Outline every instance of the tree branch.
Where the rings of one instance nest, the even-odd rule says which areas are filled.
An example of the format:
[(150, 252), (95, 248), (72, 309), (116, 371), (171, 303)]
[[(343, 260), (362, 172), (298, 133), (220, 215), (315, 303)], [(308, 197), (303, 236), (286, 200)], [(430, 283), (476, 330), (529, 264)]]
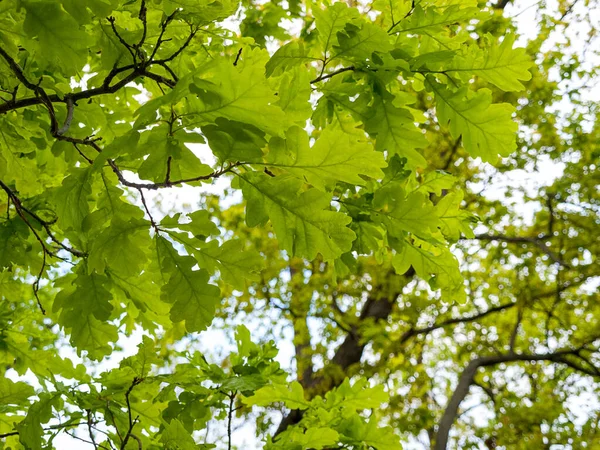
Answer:
[(399, 341), (400, 343), (404, 343), (409, 339), (416, 336), (430, 333), (438, 329), (444, 328), (448, 326), (463, 323), (467, 323), (479, 320), (491, 314), (497, 313), (513, 307), (518, 303), (514, 302), (510, 302), (489, 309), (483, 312), (471, 316), (449, 319), (427, 327), (418, 329), (410, 329), (402, 335)]
[(511, 243), (522, 243), (535, 245), (554, 262), (566, 268), (571, 268), (568, 264), (561, 260), (562, 259), (551, 250), (542, 242), (543, 238), (510, 236), (500, 235), (492, 235), (485, 233), (476, 235), (475, 238), (479, 240), (494, 241), (501, 241)]
[(139, 416), (133, 419), (131, 406), (130, 401), (130, 395), (134, 388), (144, 380), (135, 376), (132, 382), (125, 394), (127, 408), (129, 427), (127, 432), (122, 441), (120, 449), (125, 450), (128, 442), (129, 438), (133, 436), (132, 433), (133, 429), (138, 421)]
[(328, 79), (334, 76), (344, 72), (356, 70), (354, 66), (349, 66), (347, 67), (341, 68), (335, 71), (328, 74), (322, 75), (310, 81), (310, 84), (314, 84), (321, 81)]
[[(72, 423), (66, 422), (68, 423), (53, 425), (42, 429), (45, 431), (62, 430), (68, 428), (73, 428), (84, 425), (88, 424), (87, 420), (86, 422), (76, 422)], [(17, 436), (21, 433), (18, 431), (13, 431), (1, 434), (0, 435), (0, 439), (2, 439), (13, 436)], [(94, 424), (99, 423), (98, 421)]]
[(582, 350), (580, 348), (556, 351), (552, 353), (538, 354), (519, 354), (513, 353), (482, 357), (470, 361), (459, 378), (459, 382), (452, 395), (441, 419), (439, 423), (434, 445), (432, 450), (446, 450), (448, 442), (450, 430), (457, 416), (460, 405), (468, 393), (470, 387), (474, 382), (474, 378), (477, 372), (480, 367), (491, 367), (503, 363), (518, 362), (547, 361), (555, 363), (564, 364), (584, 374), (600, 378), (600, 371), (594, 371), (586, 370), (568, 360), (567, 356), (572, 355), (576, 355)]
[(231, 450), (232, 446), (232, 426), (234, 407), (233, 409), (234, 402), (237, 392), (233, 392), (232, 394), (228, 395), (230, 402), (229, 400), (228, 417), (227, 429), (228, 441), (228, 450)]

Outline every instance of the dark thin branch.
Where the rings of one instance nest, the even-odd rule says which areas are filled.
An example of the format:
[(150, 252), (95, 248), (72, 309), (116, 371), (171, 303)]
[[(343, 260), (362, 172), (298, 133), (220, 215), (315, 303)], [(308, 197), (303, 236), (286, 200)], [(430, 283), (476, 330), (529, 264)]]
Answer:
[(447, 159), (441, 169), (444, 170), (448, 170), (460, 146), (462, 139), (460, 136), (459, 138), (455, 140), (450, 150), (450, 152)]
[[(145, 76), (148, 72), (140, 69), (136, 69), (120, 81), (111, 86), (104, 83), (102, 86), (68, 94), (68, 97), (75, 103), (80, 100), (90, 99), (96, 96), (115, 93), (129, 83), (141, 76)], [(66, 100), (55, 94), (47, 95), (46, 99), (39, 96), (23, 98), (23, 99), (11, 101), (0, 106), (0, 114), (25, 107), (43, 104), (47, 101), (55, 103), (66, 103)], [(115, 75), (111, 73), (105, 80), (112, 81)], [(118, 70), (119, 73), (125, 70)]]
[(25, 215), (20, 200), (10, 189), (9, 187), (0, 180), (0, 186), (7, 194), (11, 199), (19, 216), (25, 223), (41, 246), (42, 252), (42, 264), (39, 272), (33, 284), (33, 292), (39, 308), (43, 315), (47, 314), (38, 295), (40, 282), (46, 267), (46, 259), (48, 255), (54, 257), (54, 253), (48, 249), (45, 243), (36, 230)]
[(240, 48), (237, 53), (236, 57), (233, 63), (234, 66), (237, 66), (238, 63), (242, 53), (243, 48)]
[(97, 432), (103, 434), (108, 438), (106, 441), (108, 444), (111, 450), (115, 450), (117, 449), (113, 446), (112, 441), (111, 435), (106, 431), (98, 428), (95, 426), (91, 427)]
[(354, 66), (349, 66), (347, 67), (341, 68), (333, 72), (324, 75), (322, 74), (316, 78), (309, 82), (312, 84), (328, 79), (334, 76), (348, 71), (352, 71), (356, 69)]
[(0, 54), (19, 81), (29, 89), (35, 92), (40, 88), (28, 80), (19, 66), (15, 61), (1, 46), (0, 49)]
[[(46, 431), (62, 430), (66, 428), (73, 428), (78, 427), (83, 425), (87, 425), (87, 422), (73, 422), (75, 423), (66, 422), (66, 423), (54, 425), (42, 429)], [(0, 439), (1, 439), (13, 436), (17, 436), (21, 433), (18, 431), (13, 431), (1, 434), (0, 435)], [(99, 423), (98, 421), (94, 423)]]
[(147, 15), (146, 0), (141, 0), (140, 10), (138, 16), (139, 19), (142, 23), (143, 29), (142, 36), (140, 40), (136, 45), (137, 50), (140, 58), (143, 58), (143, 54), (141, 51), (141, 49), (144, 44), (147, 34)]
[(561, 16), (559, 20), (562, 21), (571, 13), (573, 9), (579, 1), (580, 0), (574, 0), (564, 12)]
[(72, 143), (75, 148), (82, 158), (86, 160), (90, 165), (93, 164), (93, 160), (86, 156), (81, 150), (76, 143)]
[(142, 450), (143, 448), (141, 439), (134, 434), (132, 433), (130, 433), (130, 437), (137, 441), (138, 446), (138, 450)]
[(151, 225), (157, 234), (158, 234), (160, 230), (159, 229), (150, 211), (146, 202), (144, 194), (142, 189), (138, 189), (138, 191), (140, 195), (143, 206), (149, 218)]
[(215, 171), (210, 174), (196, 177), (166, 182), (156, 183), (136, 183), (127, 181), (124, 177), (121, 172), (113, 161), (109, 160), (109, 164), (123, 185), (137, 189), (145, 189), (154, 190), (176, 186), (185, 183), (189, 183), (206, 180), (217, 178), (229, 172), (232, 172), (235, 167), (246, 164), (242, 162), (237, 162), (221, 169)]
[(168, 41), (163, 39), (165, 33), (167, 28), (170, 23), (174, 18), (178, 11), (177, 9), (167, 17), (161, 25), (161, 30), (158, 37), (151, 55), (150, 57), (150, 61), (154, 60), (156, 54), (162, 43)]
[(193, 28), (193, 25), (190, 25), (190, 33), (188, 37), (181, 47), (170, 56), (166, 58), (159, 60), (154, 61), (155, 64), (163, 64), (171, 61), (181, 54), (190, 43), (194, 36), (195, 36), (199, 29), (198, 27)]
[(492, 235), (483, 233), (475, 236), (475, 239), (490, 241), (501, 241), (511, 243), (522, 243), (534, 245), (536, 246), (554, 262), (566, 268), (570, 268), (570, 266), (545, 245), (543, 241), (544, 237), (514, 237), (502, 235)]
[[(66, 430), (64, 432), (72, 438), (85, 443), (92, 445), (94, 445), (92, 442), (86, 439), (80, 437), (73, 433)], [(97, 444), (94, 448), (98, 448)]]
[(162, 67), (167, 71), (172, 78), (173, 82), (176, 83), (178, 82), (178, 78), (176, 74), (174, 72), (166, 63), (162, 62), (155, 62), (153, 63), (159, 65)]
[[(18, 100), (14, 98), (0, 106), (0, 114), (26, 107), (44, 104), (48, 107), (48, 103), (66, 103), (71, 102), (75, 104), (80, 100), (85, 100), (98, 96), (108, 94), (113, 94), (131, 82), (140, 77), (146, 77), (164, 84), (172, 88), (177, 81), (176, 77), (171, 80), (147, 70), (153, 65), (159, 65), (166, 68), (166, 62), (170, 61), (174, 56), (161, 60), (153, 61), (151, 60), (142, 66), (138, 66), (134, 64), (113, 68), (104, 80), (101, 86), (67, 94), (63, 99), (56, 94), (46, 95), (41, 88), (27, 80), (20, 68), (12, 58), (0, 47), (0, 54), (7, 63), (18, 79), (28, 88), (37, 94), (33, 97), (22, 98)], [(129, 74), (111, 86), (111, 83), (116, 76), (131, 69)], [(175, 74), (167, 69), (172, 77)], [(184, 48), (183, 46), (178, 52)]]
[(128, 419), (129, 427), (127, 432), (122, 441), (120, 449), (123, 450), (126, 448), (129, 439), (132, 435), (133, 429), (138, 422), (139, 416), (137, 416), (134, 420), (132, 414), (132, 410), (130, 402), (130, 395), (134, 388), (141, 383), (142, 383), (143, 379), (142, 378), (134, 377), (130, 386), (125, 394), (126, 403), (127, 407)]
[(238, 391), (236, 391), (231, 394), (228, 395), (229, 399), (230, 399), (228, 413), (227, 436), (228, 434), (228, 450), (231, 450), (232, 446), (232, 424), (234, 408), (233, 409), (234, 402), (237, 392)]
[(495, 405), (496, 401), (495, 395), (491, 387), (489, 387), (485, 385), (474, 380), (472, 384), (480, 388), (490, 399)]
[(413, 14), (416, 5), (415, 0), (412, 0), (411, 7), (410, 9), (400, 21), (394, 22), (392, 17), (392, 22), (393, 22), (389, 29), (387, 31), (388, 34), (392, 32), (394, 28), (398, 25), (404, 20)]
[(170, 178), (171, 166), (172, 158), (170, 155), (167, 160), (167, 164), (165, 180), (165, 184), (170, 184)]
[(96, 443), (92, 427), (94, 422), (93, 421), (93, 417), (90, 409), (86, 410), (87, 416), (87, 420), (88, 432), (90, 439), (91, 442), (95, 449), (98, 449), (98, 444)]
[[(52, 232), (50, 228), (51, 222), (45, 221), (35, 213), (24, 206), (19, 197), (0, 179), (0, 187), (5, 191), (15, 207), (18, 213), (30, 227), (32, 232), (36, 233), (24, 216), (20, 214), (23, 212), (35, 219), (45, 230), (49, 238), (62, 249), (78, 257), (84, 257), (88, 255), (86, 253), (68, 246), (57, 239)], [(50, 252), (51, 257), (55, 255)]]
[(109, 405), (111, 401), (107, 400), (106, 403), (106, 411), (110, 416), (112, 420), (112, 424), (114, 427), (116, 431), (117, 435), (121, 441), (122, 442), (123, 441), (123, 437), (122, 437), (116, 422), (115, 419), (114, 415), (111, 410)]
[(145, 77), (156, 81), (172, 88), (175, 87), (177, 80), (171, 80), (160, 75), (150, 72), (146, 72), (144, 75)]
[(495, 313), (514, 307), (517, 303), (513, 302), (509, 302), (489, 309), (483, 312), (471, 316), (449, 319), (427, 327), (419, 329), (410, 329), (402, 335), (399, 341), (400, 343), (404, 343), (409, 339), (413, 337), (425, 334), (428, 334), (438, 329), (444, 328), (451, 325), (473, 322)]
[(133, 49), (133, 46), (126, 42), (125, 40), (120, 34), (116, 28), (115, 22), (115, 18), (111, 16), (107, 18), (111, 26), (113, 32), (122, 45), (126, 48), (132, 57), (132, 59), (135, 65), (137, 60), (136, 55)]
[(49, 253), (43, 246), (42, 259), (42, 264), (39, 272), (33, 285), (34, 296), (36, 300), (38, 307), (44, 316), (46, 313), (46, 311), (42, 304), (39, 296), (39, 292), (40, 284), (44, 271), (46, 267), (46, 258)]

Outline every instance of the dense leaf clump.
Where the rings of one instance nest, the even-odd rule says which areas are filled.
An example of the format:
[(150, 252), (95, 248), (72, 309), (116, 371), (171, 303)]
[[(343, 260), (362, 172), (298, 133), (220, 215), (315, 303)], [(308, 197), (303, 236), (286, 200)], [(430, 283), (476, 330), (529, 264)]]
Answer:
[[(518, 122), (530, 124), (535, 111), (515, 115), (518, 95), (530, 83), (546, 84), (527, 49), (516, 47), (514, 30), (504, 31), (502, 12), (470, 0), (339, 2), (273, 2), (186, 0), (3, 0), (0, 7), (0, 181), (3, 216), (0, 220), (0, 362), (0, 448), (61, 448), (60, 439), (69, 435), (97, 449), (232, 448), (232, 421), (256, 417), (256, 441), (271, 449), (397, 449), (408, 434), (426, 430), (439, 449), (445, 448), (458, 408), (480, 368), (513, 361), (551, 361), (596, 376), (594, 360), (585, 358), (597, 336), (581, 331), (573, 342), (558, 339), (555, 347), (514, 350), (519, 328), (528, 316), (526, 299), (505, 303), (501, 292), (486, 293), (493, 302), (476, 302), (477, 288), (461, 272), (454, 245), (469, 238), (501, 243), (502, 237), (472, 232), (475, 223), (501, 213), (469, 189), (484, 168), (473, 161), (499, 164), (501, 157), (525, 158), (517, 148)], [(424, 367), (445, 351), (462, 367), (462, 350), (445, 342), (423, 361), (423, 346), (430, 333), (454, 324), (470, 323), (512, 307), (517, 315), (508, 353), (497, 352), (494, 359), (473, 359), (461, 378), (463, 397), (451, 397), (438, 428), (432, 390), (415, 379), (426, 376)], [(513, 237), (568, 273), (553, 272), (557, 293), (594, 278), (591, 269), (571, 274), (572, 262), (542, 240), (556, 237), (551, 223), (547, 237)], [(237, 343), (222, 361), (196, 344), (215, 318)], [(273, 339), (284, 321), (294, 333), (295, 364), (290, 370), (279, 357)], [(504, 257), (483, 252), (469, 271), (489, 267), (489, 276), (501, 277), (512, 268), (493, 266)], [(137, 351), (116, 363), (123, 337), (139, 337)], [(168, 195), (185, 186), (198, 188), (182, 205)], [(288, 411), (275, 432), (273, 407)], [(545, 277), (528, 283), (539, 291)], [(207, 187), (222, 191), (220, 195), (206, 195)]]

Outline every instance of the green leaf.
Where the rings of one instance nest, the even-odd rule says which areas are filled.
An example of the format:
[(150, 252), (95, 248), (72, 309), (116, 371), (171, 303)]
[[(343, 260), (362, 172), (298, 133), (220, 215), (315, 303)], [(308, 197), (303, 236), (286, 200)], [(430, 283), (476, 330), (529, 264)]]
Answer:
[(170, 450), (197, 450), (198, 446), (195, 442), (193, 438), (184, 427), (180, 421), (176, 419), (173, 419), (165, 426), (161, 436), (160, 442), (163, 444), (165, 449)]
[(88, 270), (103, 273), (107, 264), (114, 270), (128, 276), (139, 274), (147, 258), (143, 250), (149, 246), (149, 222), (139, 219), (130, 219), (126, 221), (117, 216), (93, 241), (88, 260)]
[(59, 395), (55, 393), (43, 393), (39, 395), (39, 399), (30, 407), (24, 420), (17, 424), (17, 429), (19, 432), (19, 440), (22, 445), (29, 450), (42, 450), (44, 447), (43, 437), (44, 431), (41, 424), (47, 423), (52, 417), (52, 408), (60, 410), (62, 406), (62, 402)]
[[(391, 190), (386, 191), (386, 197), (382, 199), (375, 197), (381, 210), (372, 212), (372, 217), (377, 221), (382, 223), (388, 229), (388, 233), (398, 237), (402, 237), (402, 231), (409, 232), (422, 237), (429, 237), (435, 232), (440, 223), (435, 209), (424, 193), (417, 191), (413, 192), (406, 195), (401, 187), (391, 186)], [(387, 205), (382, 207), (383, 204)]]
[(239, 176), (241, 188), (247, 201), (247, 210), (246, 221), (250, 227), (266, 222), (267, 218), (271, 219), (281, 247), (294, 256), (301, 256), (312, 259), (319, 253), (327, 260), (336, 258), (350, 249), (355, 235), (346, 225), (350, 222), (350, 218), (341, 213), (330, 210), (331, 197), (313, 188), (300, 193), (302, 182), (298, 179), (287, 177), (279, 177), (271, 178), (264, 174), (254, 172), (244, 174)]
[(243, 280), (256, 281), (260, 279), (259, 274), (264, 266), (264, 259), (255, 249), (245, 249), (242, 240), (228, 240), (219, 246), (217, 242), (213, 240), (206, 244), (194, 249), (193, 252), (197, 259), (199, 266), (213, 273), (218, 270), (223, 281), (235, 288), (242, 289), (246, 286)]
[(171, 137), (166, 127), (156, 127), (149, 132), (141, 135), (147, 139), (142, 139), (140, 145), (145, 149), (143, 153), (149, 152), (147, 157), (140, 166), (138, 172), (141, 178), (157, 182), (164, 182), (169, 174), (169, 180), (177, 180), (193, 178), (210, 174), (212, 171), (211, 167), (202, 163), (184, 144), (185, 140), (185, 133), (177, 133)]
[[(434, 7), (426, 8), (416, 5), (412, 14), (404, 20), (397, 21), (398, 25), (393, 29), (394, 33), (408, 33), (429, 36), (438, 34), (443, 35), (447, 27), (458, 23), (472, 20), (478, 17), (481, 13), (480, 9), (463, 2), (463, 4), (455, 4), (443, 9)], [(458, 41), (456, 46), (460, 46), (460, 41)]]
[(492, 104), (492, 94), (488, 89), (481, 89), (475, 93), (465, 88), (460, 89), (456, 92), (452, 92), (436, 82), (430, 80), (429, 85), (435, 93), (438, 119), (444, 125), (448, 126), (451, 134), (454, 139), (462, 138), (464, 148), (474, 157), (480, 157), (485, 161), (493, 162), (498, 159), (498, 155), (507, 156), (516, 149), (516, 138), (517, 124), (511, 118), (514, 108), (506, 103)]
[(87, 34), (81, 30), (78, 23), (68, 14), (62, 10), (58, 2), (50, 1), (22, 1), (21, 3), (26, 10), (26, 16), (23, 25), (23, 29), (28, 36), (33, 39), (28, 42), (39, 48), (39, 53), (42, 57), (38, 59), (38, 64), (47, 67), (61, 68), (70, 73), (78, 73), (86, 63), (90, 42)]
[(121, 361), (120, 367), (128, 367), (134, 370), (138, 378), (145, 378), (148, 374), (152, 366), (155, 365), (160, 366), (165, 362), (157, 351), (156, 344), (152, 339), (147, 336), (143, 336), (142, 341), (138, 346), (138, 351), (136, 354)]
[(297, 68), (290, 71), (284, 72), (280, 78), (279, 93), (278, 91), (279, 101), (275, 104), (282, 109), (290, 120), (302, 126), (304, 126), (312, 114), (312, 107), (310, 102), (310, 98), (313, 92), (311, 87), (310, 80), (312, 72)]
[(415, 239), (415, 244), (406, 241), (401, 244), (401, 248), (393, 257), (392, 262), (395, 269), (398, 274), (403, 274), (412, 266), (419, 277), (430, 282), (433, 288), (440, 288), (447, 293), (454, 296), (454, 300), (463, 300), (465, 295), (464, 292), (463, 280), (458, 266), (458, 262), (448, 248), (432, 245), (421, 240)]
[(295, 427), (291, 427), (276, 437), (275, 446), (272, 448), (283, 449), (313, 449), (318, 450), (335, 446), (338, 442), (339, 438), (338, 432), (331, 428), (327, 427), (312, 426), (305, 430)]
[(342, 30), (337, 32), (337, 40), (338, 44), (333, 46), (331, 59), (339, 58), (344, 59), (357, 60), (361, 62), (371, 59), (373, 52), (380, 52), (384, 53), (390, 51), (393, 47), (390, 42), (388, 34), (381, 27), (365, 21), (359, 24), (347, 23)]
[(199, 25), (204, 25), (220, 21), (234, 14), (237, 9), (239, 4), (239, 0), (164, 0), (162, 7), (166, 15), (172, 14), (176, 10), (181, 10), (181, 15), (193, 23)]
[(192, 233), (193, 236), (203, 240), (208, 236), (220, 234), (218, 227), (211, 219), (210, 211), (204, 210), (196, 210), (186, 215), (189, 220), (182, 222), (180, 220), (182, 213), (177, 213), (172, 216), (165, 216), (160, 223), (160, 228), (177, 228)]
[(368, 133), (376, 138), (376, 149), (380, 151), (386, 151), (406, 158), (408, 167), (424, 167), (428, 164), (423, 156), (414, 149), (427, 147), (428, 143), (424, 135), (415, 125), (415, 120), (412, 114), (408, 110), (394, 106), (391, 100), (378, 98), (373, 108), (370, 116), (365, 123), (365, 129)]
[(55, 190), (54, 199), (60, 224), (66, 229), (72, 228), (80, 231), (83, 221), (90, 211), (88, 199), (92, 192), (91, 182), (92, 172), (92, 167), (72, 169), (70, 175), (64, 179), (62, 186)]
[(477, 75), (492, 84), (505, 91), (521, 91), (525, 89), (521, 81), (531, 80), (531, 74), (528, 70), (533, 64), (525, 49), (521, 48), (512, 49), (516, 35), (510, 34), (505, 36), (502, 42), (498, 45), (492, 37), (488, 37), (490, 44), (483, 49), (475, 45), (469, 46), (463, 54), (455, 59), (453, 63), (448, 66), (444, 66), (445, 71), (459, 71)]
[(373, 251), (379, 249), (381, 241), (383, 240), (383, 236), (382, 229), (377, 225), (371, 222), (363, 221), (353, 221), (351, 227), (357, 237), (352, 248), (360, 254), (369, 254)]
[(461, 204), (464, 195), (462, 191), (457, 192), (451, 192), (444, 196), (435, 206), (436, 213), (440, 220), (441, 224), (440, 228), (443, 234), (456, 243), (460, 237), (461, 232), (468, 238), (474, 238), (475, 236), (470, 226), (478, 220), (467, 211), (461, 209)]
[(156, 248), (163, 273), (168, 275), (168, 280), (163, 286), (161, 295), (164, 302), (173, 303), (170, 313), (171, 321), (178, 322), (185, 320), (186, 329), (190, 332), (202, 331), (210, 325), (215, 314), (215, 310), (220, 301), (220, 291), (217, 287), (208, 283), (209, 276), (205, 269), (193, 270), (196, 262), (192, 257), (179, 255), (169, 242), (161, 237), (156, 237)]
[(307, 133), (299, 127), (292, 127), (286, 133), (286, 139), (272, 138), (269, 144), (269, 152), (266, 158), (269, 165), (273, 167), (279, 167), (323, 190), (331, 187), (338, 181), (354, 184), (363, 185), (365, 181), (361, 176), (376, 178), (383, 178), (383, 173), (380, 169), (387, 166), (382, 154), (377, 152), (363, 139), (348, 135), (340, 130), (325, 129), (312, 147), (309, 146), (309, 139)]
[(450, 189), (457, 183), (457, 178), (443, 171), (437, 170), (426, 173), (423, 177), (417, 188), (417, 190), (427, 193), (433, 193), (438, 196), (441, 196), (443, 191)]
[(73, 284), (74, 288), (62, 290), (56, 297), (53, 307), (53, 311), (61, 311), (58, 321), (62, 326), (69, 330), (71, 344), (77, 348), (77, 352), (81, 355), (82, 351), (87, 351), (90, 358), (98, 360), (112, 352), (112, 348), (108, 343), (118, 340), (117, 327), (107, 321), (111, 316), (113, 309), (111, 302), (113, 297), (110, 291), (111, 281), (104, 275), (93, 274), (87, 275), (84, 268), (80, 268)]
[(216, 119), (220, 117), (252, 125), (273, 136), (281, 135), (289, 122), (282, 110), (275, 104), (278, 98), (268, 84), (264, 74), (264, 68), (268, 58), (266, 51), (246, 48), (239, 64), (235, 67), (229, 61), (217, 60), (207, 64), (199, 69), (188, 86), (189, 93), (183, 90), (178, 95), (185, 96), (187, 101), (186, 116), (192, 121), (188, 126), (196, 126), (214, 123)]
[(53, 307), (54, 311), (62, 310), (61, 319), (62, 324), (72, 328), (77, 326), (78, 318), (82, 316), (92, 315), (102, 321), (106, 321), (110, 316), (114, 306), (111, 305), (112, 295), (109, 290), (110, 286), (110, 281), (106, 276), (93, 273), (89, 275), (85, 273), (81, 265), (73, 284), (74, 290), (63, 289), (56, 297)]
[(303, 410), (309, 408), (309, 403), (304, 396), (304, 391), (300, 383), (294, 381), (288, 385), (280, 384), (275, 384), (263, 387), (256, 391), (252, 397), (245, 397), (241, 400), (247, 405), (268, 406), (278, 402), (283, 402), (287, 408), (294, 409), (299, 409)]
[(214, 124), (202, 126), (202, 132), (206, 138), (211, 149), (220, 161), (251, 161), (262, 157), (262, 148), (266, 147), (267, 142), (264, 138), (264, 132), (252, 125), (240, 122), (232, 121), (222, 118), (217, 118)]
[(280, 75), (295, 67), (306, 64), (319, 59), (311, 56), (309, 50), (304, 45), (303, 41), (292, 41), (279, 48), (270, 58), (266, 65), (266, 76), (268, 77)]
[(333, 45), (337, 43), (337, 33), (343, 30), (347, 24), (360, 19), (360, 14), (357, 9), (348, 7), (344, 2), (336, 2), (324, 10), (317, 8), (312, 9), (315, 17), (315, 21), (322, 53), (327, 57)]
[(361, 410), (373, 408), (379, 408), (381, 404), (389, 400), (389, 396), (381, 385), (369, 387), (366, 379), (360, 379), (351, 386), (349, 379), (346, 377), (340, 386), (328, 392), (325, 396), (325, 403), (324, 407), (328, 409), (339, 408), (347, 408), (357, 410)]
[(366, 423), (357, 415), (354, 415), (343, 421), (338, 430), (342, 435), (339, 441), (349, 444), (360, 444), (376, 450), (401, 450), (402, 448), (399, 442), (399, 437), (394, 434), (391, 427), (379, 427), (376, 419), (372, 418)]
[(28, 398), (36, 394), (33, 387), (23, 382), (14, 382), (7, 378), (0, 378), (0, 404), (4, 406), (13, 405), (19, 405), (27, 402)]

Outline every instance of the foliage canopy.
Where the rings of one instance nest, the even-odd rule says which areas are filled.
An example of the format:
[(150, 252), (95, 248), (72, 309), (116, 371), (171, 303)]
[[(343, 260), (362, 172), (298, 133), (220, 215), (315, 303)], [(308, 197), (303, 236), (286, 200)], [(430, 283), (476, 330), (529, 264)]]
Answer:
[[(551, 78), (556, 68), (564, 79), (593, 80), (595, 69), (579, 69), (568, 42), (554, 52), (543, 49), (552, 34), (565, 28), (573, 7), (560, 2), (557, 12), (539, 9), (539, 35), (519, 48), (515, 24), (503, 13), (508, 1), (489, 6), (473, 0), (331, 2), (202, 0), (5, 0), (0, 3), (0, 181), (2, 190), (0, 228), (0, 448), (57, 449), (68, 435), (96, 449), (153, 449), (232, 448), (233, 422), (254, 423), (255, 441), (269, 449), (399, 449), (402, 443), (425, 438), (431, 448), (532, 448), (561, 444), (600, 448), (596, 410), (579, 426), (569, 416), (568, 399), (597, 388), (600, 303), (593, 287), (598, 277), (598, 110), (573, 90), (564, 96), (574, 107), (554, 120), (547, 113), (558, 103), (562, 87)], [(523, 200), (536, 205), (531, 220), (520, 219), (518, 205), (492, 200), (476, 187), (515, 169), (529, 169), (544, 158), (562, 166), (562, 176)], [(236, 343), (226, 356), (202, 347), (202, 335), (212, 324)], [(461, 409), (471, 386), (492, 416), (483, 424)], [(293, 365), (284, 364), (274, 341), (292, 331)], [(134, 335), (140, 342), (132, 355), (122, 358), (122, 341)], [(182, 205), (167, 193), (193, 192)], [(533, 408), (519, 401), (519, 396), (532, 397)], [(524, 395), (516, 388), (525, 380), (530, 388)]]

